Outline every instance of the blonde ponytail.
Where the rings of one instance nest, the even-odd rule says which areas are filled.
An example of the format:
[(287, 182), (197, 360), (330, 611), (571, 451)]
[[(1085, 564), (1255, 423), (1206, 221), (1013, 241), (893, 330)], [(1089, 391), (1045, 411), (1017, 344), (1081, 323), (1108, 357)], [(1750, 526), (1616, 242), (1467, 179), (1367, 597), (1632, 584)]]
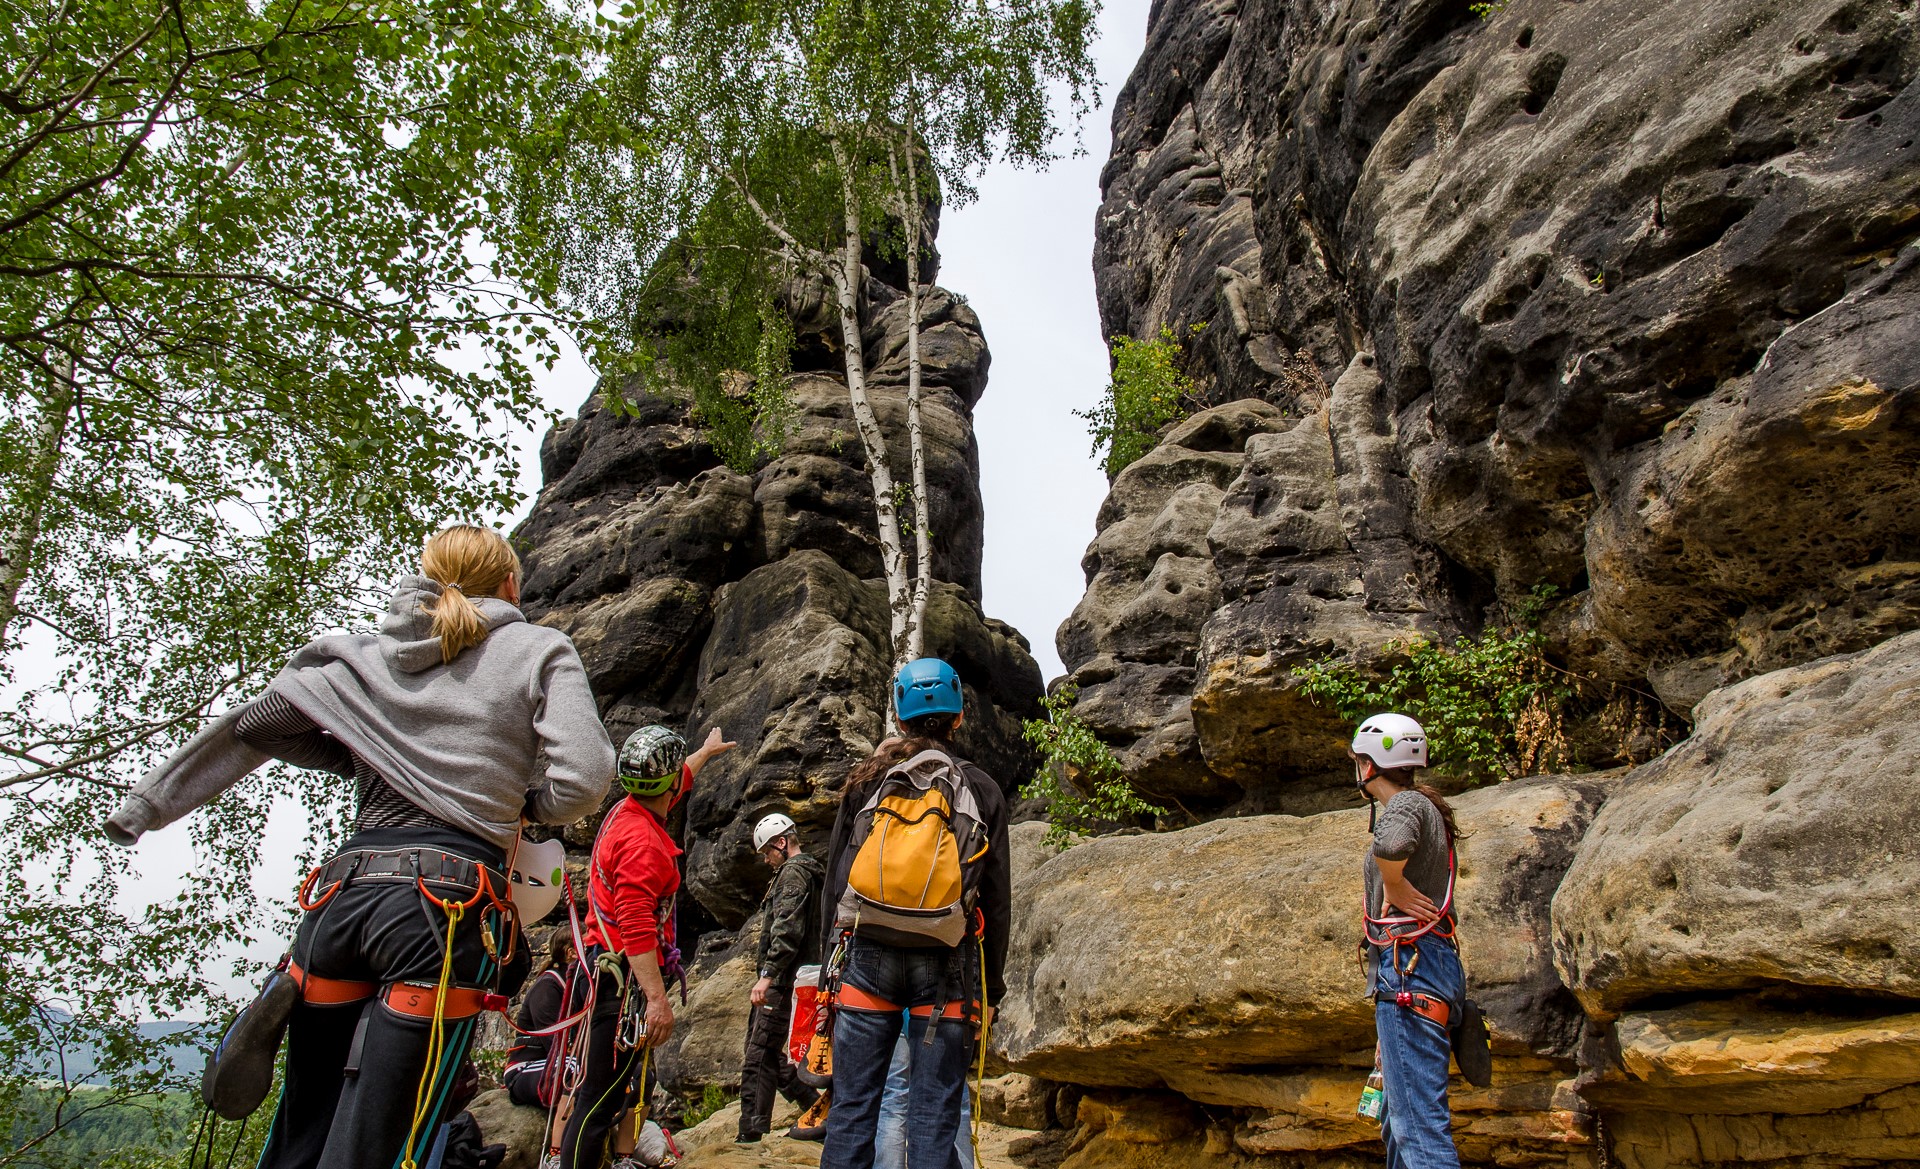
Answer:
[(462, 524), (445, 528), (427, 540), (422, 553), (422, 574), (442, 585), (444, 590), (431, 609), (431, 633), (441, 641), (443, 662), (450, 662), (464, 650), (483, 641), (490, 631), (488, 621), (471, 597), (494, 595), (510, 576), (517, 581), (522, 569), (518, 558), (503, 535), (494, 529)]

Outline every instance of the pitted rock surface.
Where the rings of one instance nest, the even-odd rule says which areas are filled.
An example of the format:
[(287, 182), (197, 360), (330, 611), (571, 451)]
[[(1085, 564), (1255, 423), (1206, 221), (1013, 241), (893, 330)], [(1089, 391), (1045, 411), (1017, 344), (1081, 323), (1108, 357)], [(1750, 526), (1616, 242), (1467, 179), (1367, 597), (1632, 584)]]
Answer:
[[(1920, 628), (1920, 432), (1910, 423), (1920, 386), (1920, 70), (1912, 4), (1837, 0), (1722, 0), (1698, 6), (1631, 0), (1511, 0), (1484, 21), (1450, 0), (1330, 6), (1293, 0), (1177, 0), (1154, 7), (1145, 53), (1116, 101), (1094, 255), (1104, 333), (1151, 337), (1165, 324), (1185, 340), (1204, 409), (1116, 479), (1087, 560), (1088, 596), (1058, 636), (1086, 717), (1108, 738), (1143, 791), (1245, 811), (1330, 807), (1331, 729), (1291, 697), (1291, 668), (1326, 653), (1357, 661), (1395, 637), (1475, 632), (1499, 603), (1551, 584), (1559, 597), (1544, 626), (1561, 661), (1586, 675), (1652, 692), (1680, 718), (1713, 687)], [(1195, 424), (1231, 430), (1230, 443), (1193, 446)]]
[[(1252, 1110), (1235, 1141), (1245, 1153), (1330, 1152), (1376, 1141), (1378, 1132), (1351, 1113), (1371, 1059), (1373, 1011), (1354, 952), (1366, 832), (1364, 812), (1342, 811), (1306, 817), (1266, 816), (1222, 820), (1172, 833), (1097, 838), (1044, 861), (1016, 883), (1017, 914), (1008, 965), (1009, 994), (995, 1023), (996, 1055), (1020, 1072), (1078, 1084), (1137, 1090), (1170, 1089), (1189, 1102)], [(1554, 1159), (1589, 1139), (1580, 1099), (1555, 1087), (1572, 1078), (1582, 1031), (1581, 1011), (1553, 972), (1548, 904), (1583, 832), (1617, 776), (1525, 780), (1461, 796), (1454, 802), (1463, 827), (1474, 834), (1461, 848), (1460, 923), (1470, 949), (1471, 993), (1484, 1005), (1493, 1028), (1502, 1096), (1461, 1095), (1460, 1109), (1486, 1128), (1490, 1144)]]
[[(567, 631), (576, 641), (615, 743), (637, 726), (656, 721), (684, 730), (693, 745), (716, 725), (741, 746), (710, 764), (685, 807), (686, 888), (712, 923), (737, 928), (758, 904), (767, 872), (747, 844), (753, 822), (773, 810), (793, 815), (810, 847), (824, 849), (846, 772), (884, 736), (891, 651), (871, 490), (836, 352), (816, 352), (820, 337), (799, 327), (804, 336), (790, 385), (796, 424), (780, 453), (748, 475), (725, 467), (683, 397), (624, 384), (631, 410), (610, 411), (598, 393), (542, 444), (543, 490), (516, 538), (525, 555), (524, 605), (529, 618)], [(982, 613), (979, 597), (983, 518), (971, 410), (985, 389), (990, 357), (976, 316), (963, 300), (929, 287), (921, 342), (925, 385), (922, 405), (937, 580), (928, 618), (927, 652), (951, 660), (967, 684), (968, 717), (957, 745), (1011, 790), (1030, 775), (1035, 763), (1020, 735), (1020, 719), (1037, 714), (1042, 680), (1020, 633)], [(862, 308), (873, 405), (890, 439), (896, 478), (910, 482), (905, 420), (904, 294), (870, 278)], [(591, 843), (590, 822), (567, 834), (575, 846)], [(809, 310), (802, 288), (790, 299), (803, 318)]]
[(1768, 674), (1712, 694), (1699, 708), (1694, 736), (1653, 764), (1636, 770), (1596, 818), (1554, 900), (1555, 960), (1568, 986), (1596, 1013), (1607, 1014), (1680, 993), (1698, 997), (1756, 988), (1816, 989), (1824, 994), (1920, 999), (1920, 949), (1906, 908), (1920, 892), (1920, 837), (1912, 831), (1910, 792), (1896, 787), (1911, 770), (1911, 728), (1920, 690), (1920, 634), (1912, 632), (1867, 651)]

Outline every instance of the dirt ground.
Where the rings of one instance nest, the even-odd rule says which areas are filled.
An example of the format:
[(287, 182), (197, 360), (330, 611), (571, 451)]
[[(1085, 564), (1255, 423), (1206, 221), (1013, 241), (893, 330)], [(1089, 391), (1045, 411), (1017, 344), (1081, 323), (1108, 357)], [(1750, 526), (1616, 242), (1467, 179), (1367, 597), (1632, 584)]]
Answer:
[[(792, 1140), (783, 1135), (799, 1112), (782, 1099), (775, 1108), (774, 1131), (755, 1144), (736, 1144), (734, 1140), (740, 1118), (737, 1101), (720, 1110), (699, 1125), (676, 1134), (685, 1169), (814, 1169), (819, 1163), (821, 1143)], [(1019, 1129), (1002, 1127), (982, 1122), (979, 1131), (978, 1169), (1015, 1169), (1016, 1163), (1008, 1153), (1009, 1143), (1035, 1134)]]

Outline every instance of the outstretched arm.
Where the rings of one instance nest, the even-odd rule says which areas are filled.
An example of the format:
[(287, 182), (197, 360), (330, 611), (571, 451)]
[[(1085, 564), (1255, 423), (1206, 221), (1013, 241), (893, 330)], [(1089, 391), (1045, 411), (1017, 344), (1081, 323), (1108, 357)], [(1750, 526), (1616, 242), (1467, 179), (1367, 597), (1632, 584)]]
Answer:
[(193, 737), (182, 748), (146, 775), (134, 788), (103, 826), (103, 832), (116, 844), (131, 847), (144, 832), (166, 826), (211, 801), (268, 760), (269, 755), (241, 741), (233, 731), (245, 707), (228, 711)]
[(714, 727), (701, 747), (690, 754), (685, 763), (689, 773), (689, 784), (710, 760), (733, 749), (737, 746), (736, 742), (725, 740), (721, 728)]

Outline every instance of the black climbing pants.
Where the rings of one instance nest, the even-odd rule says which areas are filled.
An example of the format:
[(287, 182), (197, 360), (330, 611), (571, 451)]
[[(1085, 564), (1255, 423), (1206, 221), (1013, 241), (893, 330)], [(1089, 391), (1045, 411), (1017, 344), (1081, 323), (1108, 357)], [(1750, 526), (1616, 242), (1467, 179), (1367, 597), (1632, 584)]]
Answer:
[[(424, 1165), (438, 1126), (447, 1121), (447, 1097), (469, 1046), (478, 1016), (443, 1024), (444, 1045), (428, 1073), (431, 1021), (397, 1013), (376, 993), (373, 998), (336, 1005), (296, 1004), (289, 1025), (282, 1093), (259, 1164), (264, 1169), (390, 1169), (411, 1160)], [(292, 957), (307, 973), (324, 978), (385, 985), (396, 982), (438, 983), (448, 943), (448, 915), (428, 901), (409, 880), (350, 880), (302, 919)], [(525, 947), (508, 936), (518, 928), (484, 899), (462, 914), (452, 934), (452, 984), (513, 992), (528, 972)], [(473, 893), (450, 884), (429, 883), (435, 896), (466, 901)], [(363, 843), (358, 836), (341, 851), (362, 847), (393, 848), (389, 842)], [(492, 932), (491, 954), (482, 930)]]
[(560, 1160), (561, 1169), (603, 1169), (608, 1155), (609, 1140), (623, 1111), (633, 1102), (646, 1100), (651, 1083), (635, 1083), (644, 1061), (642, 1048), (623, 1049), (618, 1042), (622, 1018), (622, 982), (636, 1000), (627, 1010), (644, 1013), (644, 992), (632, 984), (631, 971), (624, 971), (624, 977), (595, 968), (594, 960), (602, 951), (592, 947), (586, 961), (579, 965), (571, 1001), (584, 1002), (586, 977), (596, 978), (594, 1007), (586, 1023), (587, 1045), (579, 1085), (572, 1095), (573, 1107), (562, 1137)]
[(811, 1107), (818, 1097), (817, 1090), (798, 1081), (796, 1067), (788, 1057), (787, 1048), (792, 1009), (791, 991), (785, 987), (769, 990), (767, 1005), (751, 1007), (742, 1074), (740, 1136), (769, 1132), (776, 1090), (804, 1110)]

